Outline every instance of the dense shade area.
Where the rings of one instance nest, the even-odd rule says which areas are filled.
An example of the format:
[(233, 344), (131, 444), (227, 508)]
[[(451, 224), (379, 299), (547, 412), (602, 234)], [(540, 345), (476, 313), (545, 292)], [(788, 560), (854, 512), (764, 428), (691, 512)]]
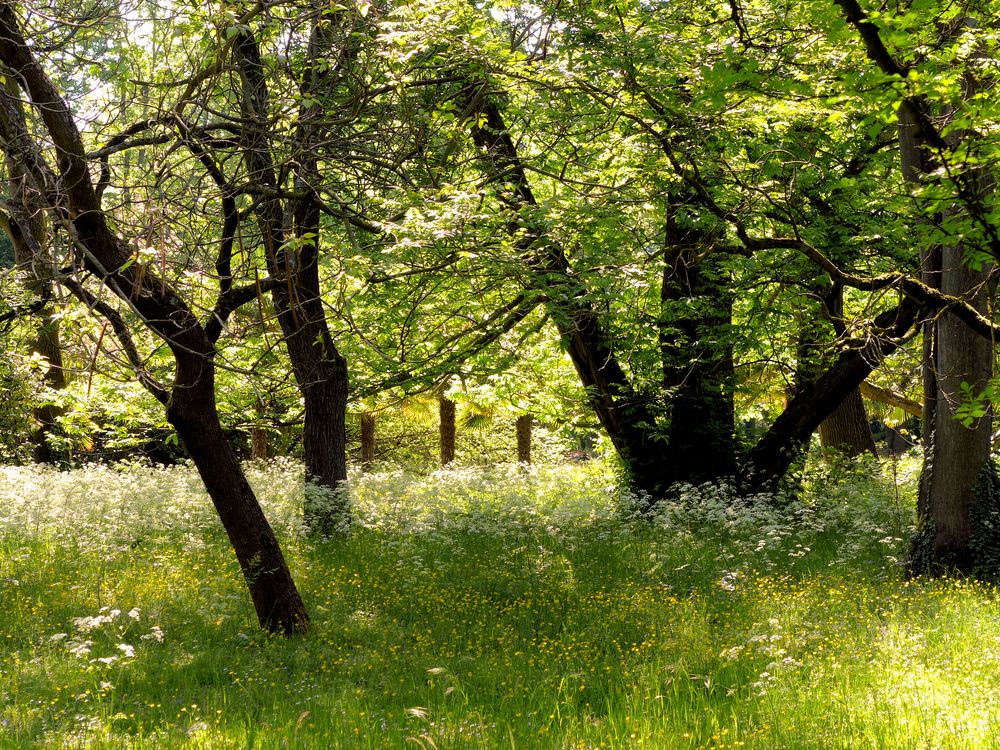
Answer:
[(386, 473), (351, 478), (356, 530), (349, 539), (317, 540), (301, 534), (301, 466), (290, 462), (250, 465), (247, 472), (286, 551), (314, 620), (309, 638), (276, 638), (260, 631), (224, 534), (193, 468), (93, 467), (67, 472), (31, 467), (0, 470), (0, 747), (24, 747), (665, 748), (986, 747), (997, 740), (1000, 634), (996, 591), (987, 585), (956, 581), (903, 582), (898, 564), (911, 531), (915, 465), (904, 463), (852, 472), (817, 464), (806, 473), (799, 498), (772, 505), (735, 502), (722, 490), (690, 490), (660, 509), (653, 524), (631, 520), (617, 509), (623, 499), (612, 474), (597, 464), (527, 470), (522, 467), (444, 470), (426, 476)]

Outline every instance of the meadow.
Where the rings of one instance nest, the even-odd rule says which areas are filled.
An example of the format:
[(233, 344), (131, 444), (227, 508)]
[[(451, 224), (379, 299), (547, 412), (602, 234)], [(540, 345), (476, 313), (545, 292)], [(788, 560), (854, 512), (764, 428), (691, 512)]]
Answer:
[(265, 635), (258, 627), (225, 537), (192, 467), (90, 466), (69, 472), (37, 467), (0, 468), (0, 748), (987, 748), (1000, 745), (1000, 616), (996, 589), (969, 581), (904, 581), (899, 565), (911, 530), (915, 464), (850, 471), (818, 464), (804, 477), (797, 497), (736, 501), (723, 489), (690, 489), (649, 521), (632, 518), (612, 472), (598, 463), (527, 469), (517, 466), (441, 471), (425, 476), (390, 471), (352, 478), (356, 528), (347, 539), (313, 540), (302, 534), (300, 465), (279, 461), (247, 468), (280, 538), (314, 621), (309, 636), (286, 639)]

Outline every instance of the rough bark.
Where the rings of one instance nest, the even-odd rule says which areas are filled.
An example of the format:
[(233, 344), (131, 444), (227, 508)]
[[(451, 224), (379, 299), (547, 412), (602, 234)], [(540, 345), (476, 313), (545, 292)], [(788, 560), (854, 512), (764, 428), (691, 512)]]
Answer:
[(855, 388), (848, 395), (819, 426), (820, 445), (825, 449), (832, 449), (852, 458), (866, 453), (877, 455), (874, 439), (859, 388)]
[(442, 468), (453, 462), (455, 458), (456, 438), (456, 403), (442, 395), (439, 399), (439, 423), (440, 461)]
[(376, 449), (376, 435), (377, 419), (375, 414), (370, 412), (363, 412), (360, 416), (361, 467), (363, 472), (370, 472), (374, 464)]
[(28, 95), (58, 154), (58, 174), (48, 166), (20, 111), (21, 104), (6, 93), (0, 96), (0, 125), (5, 157), (20, 165), (56, 223), (62, 224), (75, 240), (81, 264), (135, 311), (148, 327), (168, 344), (176, 364), (173, 387), (168, 395), (161, 390), (153, 391), (165, 402), (168, 417), (193, 458), (236, 553), (262, 627), (287, 633), (305, 630), (309, 619), (274, 535), (224, 435), (215, 407), (214, 344), (189, 306), (184, 303), (172, 286), (152, 269), (134, 262), (128, 244), (113, 232), (94, 189), (82, 141), (70, 108), (41, 68), (21, 32), (12, 3), (0, 1), (0, 61), (12, 71)]
[[(975, 333), (951, 311), (926, 320), (923, 332), (923, 436), (924, 461), (919, 482), (917, 510), (918, 528), (908, 561), (908, 570), (914, 574), (943, 572), (954, 568), (971, 574), (980, 566), (971, 542), (975, 533), (975, 514), (984, 497), (983, 478), (991, 472), (990, 461), (992, 409), (968, 428), (955, 418), (955, 408), (965, 399), (961, 385), (966, 382), (975, 394), (981, 393), (993, 371), (993, 341)], [(992, 264), (975, 270), (966, 263), (964, 248), (958, 243), (924, 248), (921, 259), (923, 284), (951, 296), (965, 300), (981, 313), (986, 313)], [(898, 130), (904, 180), (916, 185), (934, 169), (921, 101), (911, 100), (908, 107), (900, 107)], [(991, 188), (981, 172), (976, 187), (980, 197)]]
[[(975, 546), (996, 548), (996, 473), (989, 460), (991, 411), (967, 429), (954, 418), (954, 409), (961, 398), (960, 383), (965, 380), (977, 394), (992, 371), (992, 340), (974, 335), (953, 310), (947, 310), (924, 323), (923, 358), (924, 411), (923, 415), (924, 461), (918, 493), (918, 528), (907, 564), (911, 574), (938, 573), (956, 569), (969, 573), (980, 567)], [(936, 118), (926, 98), (912, 95), (902, 100), (898, 109), (898, 140), (904, 181), (914, 185), (922, 181), (948, 179), (960, 199), (961, 209), (989, 230), (993, 228), (984, 198), (993, 188), (983, 171), (942, 165), (963, 139), (974, 135), (951, 131), (947, 137), (938, 127), (948, 116)], [(964, 265), (964, 248), (958, 243), (922, 248), (922, 282), (928, 287), (967, 301), (979, 311), (985, 310), (987, 267), (976, 271)], [(896, 59), (881, 37), (881, 31), (856, 0), (834, 0), (865, 43), (867, 55), (884, 74), (905, 82), (911, 66)], [(941, 31), (950, 34), (966, 26), (964, 19)], [(989, 241), (993, 255), (999, 257), (995, 229)], [(969, 76), (964, 82), (968, 94), (976, 84)], [(1000, 560), (993, 559), (988, 562), (995, 572)], [(985, 508), (989, 517), (980, 517)]]
[[(823, 448), (836, 450), (851, 458), (867, 453), (877, 457), (877, 451), (859, 386), (854, 389), (847, 396), (819, 426), (820, 443)], [(835, 334), (839, 337), (847, 335), (843, 320), (844, 311), (843, 288), (837, 284), (826, 297), (826, 310)]]
[(531, 452), (533, 417), (530, 413), (516, 417), (517, 459), (519, 463), (528, 464), (532, 462)]

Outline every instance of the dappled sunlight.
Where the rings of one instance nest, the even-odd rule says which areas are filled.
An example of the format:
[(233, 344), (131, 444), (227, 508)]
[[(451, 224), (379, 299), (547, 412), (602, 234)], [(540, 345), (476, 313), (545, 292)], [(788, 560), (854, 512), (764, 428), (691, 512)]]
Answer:
[(743, 504), (722, 487), (688, 488), (660, 507), (651, 522), (630, 517), (612, 475), (599, 465), (534, 470), (457, 468), (422, 476), (391, 472), (353, 478), (351, 492), (358, 518), (352, 537), (316, 541), (300, 533), (301, 468), (291, 461), (248, 465), (248, 473), (284, 543), (315, 625), (307, 638), (279, 639), (259, 631), (226, 542), (190, 467), (51, 470), (7, 468), (0, 474), (1, 638), (11, 657), (0, 668), (0, 745), (54, 747), (344, 747), (569, 748), (982, 747), (997, 741), (1000, 630), (995, 589), (963, 581), (903, 582), (896, 562), (910, 533), (908, 512), (891, 485), (868, 470), (851, 475), (806, 474), (799, 497)]

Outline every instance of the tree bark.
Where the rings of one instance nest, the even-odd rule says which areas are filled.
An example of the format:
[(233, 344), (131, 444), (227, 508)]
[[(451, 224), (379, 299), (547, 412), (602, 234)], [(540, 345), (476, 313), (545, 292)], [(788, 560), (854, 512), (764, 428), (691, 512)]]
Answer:
[(442, 468), (453, 462), (455, 458), (456, 436), (456, 403), (442, 395), (439, 399), (439, 427), (440, 449), (440, 461)]
[[(859, 386), (853, 390), (819, 426), (820, 443), (823, 448), (836, 450), (849, 457), (855, 457), (868, 453), (877, 458), (877, 451)], [(846, 329), (843, 322), (844, 310), (843, 289), (839, 284), (825, 298), (826, 311), (835, 334), (839, 337), (846, 336)]]
[(855, 457), (867, 453), (877, 455), (874, 439), (864, 405), (860, 390), (856, 387), (819, 426), (820, 443), (823, 448), (836, 450), (849, 457)]
[(370, 412), (362, 412), (360, 416), (361, 465), (362, 471), (366, 473), (370, 472), (374, 464), (376, 448), (376, 433), (377, 419), (375, 414)]
[(719, 268), (706, 268), (714, 263), (711, 257), (700, 257), (701, 250), (708, 244), (700, 233), (679, 226), (675, 216), (676, 206), (668, 207), (664, 272), (661, 285), (661, 315), (659, 339), (663, 373), (662, 387), (667, 397), (667, 419), (664, 450), (668, 451), (673, 475), (663, 478), (665, 484), (680, 482), (696, 485), (735, 477), (737, 466), (733, 388), (735, 377), (731, 337), (732, 297), (726, 283), (727, 277)]
[(530, 413), (518, 417), (516, 422), (517, 455), (519, 463), (528, 464), (532, 462), (531, 452), (533, 417)]
[(255, 460), (265, 460), (270, 457), (269, 452), (268, 439), (266, 430), (260, 427), (251, 427), (251, 457)]
[(174, 384), (167, 407), (167, 416), (199, 471), (237, 557), (260, 623), (267, 630), (289, 634), (307, 630), (309, 618), (289, 571), (276, 538), (226, 438), (218, 417), (215, 400), (214, 371), (210, 352), (202, 354), (175, 350), (177, 366)]
[[(272, 289), (275, 310), (305, 407), (303, 444), (306, 480), (319, 490), (308, 494), (304, 512), (307, 527), (318, 533), (344, 532), (350, 526), (350, 507), (343, 485), (347, 477), (346, 424), (348, 373), (346, 360), (337, 349), (327, 324), (319, 278), (320, 207), (310, 194), (318, 182), (317, 135), (322, 107), (303, 105), (295, 137), (294, 179), (296, 191), (307, 196), (289, 199), (292, 205), (287, 213), (279, 197), (261, 198), (256, 209), (269, 276), (279, 281)], [(256, 39), (246, 30), (237, 35), (232, 51), (243, 82), (241, 102), (245, 123), (242, 129), (245, 157), (253, 179), (277, 193), (280, 187), (269, 141), (269, 96), (265, 73)], [(309, 62), (302, 85), (304, 93), (316, 95), (318, 73), (312, 68), (325, 46), (316, 21), (309, 41)], [(290, 213), (294, 224), (286, 227), (286, 215)]]
[[(992, 341), (972, 333), (953, 311), (947, 310), (923, 323), (924, 461), (918, 492), (918, 526), (907, 564), (910, 573), (975, 572), (980, 565), (972, 541), (979, 534), (981, 543), (997, 546), (996, 517), (997, 512), (996, 475), (989, 456), (992, 415), (991, 410), (968, 429), (954, 419), (954, 410), (962, 398), (960, 384), (965, 380), (978, 395), (992, 371)], [(946, 137), (934, 119), (930, 103), (922, 96), (908, 96), (898, 106), (898, 141), (904, 182), (915, 185), (927, 180), (949, 180), (960, 196), (964, 211), (990, 214), (983, 198), (992, 190), (992, 177), (979, 170), (942, 164), (969, 135), (952, 130)], [(965, 265), (964, 249), (958, 241), (942, 246), (923, 247), (921, 254), (922, 281), (929, 287), (969, 302), (976, 310), (985, 311), (989, 267), (974, 270)], [(869, 58), (887, 75), (904, 82), (910, 73), (910, 64), (897, 61), (881, 37), (881, 31), (856, 0), (834, 0), (864, 41)], [(978, 529), (975, 519), (983, 503), (991, 517)], [(963, 29), (969, 19), (955, 19), (950, 25), (949, 35)], [(967, 95), (977, 86), (971, 75), (963, 81)], [(998, 563), (996, 559), (985, 561), (995, 574)]]
[(466, 91), (471, 136), (493, 173), (504, 175), (499, 198), (513, 212), (508, 228), (539, 290), (545, 293), (546, 305), (557, 327), (587, 395), (588, 401), (622, 461), (634, 488), (639, 491), (640, 505), (647, 508), (666, 491), (674, 475), (672, 458), (656, 434), (658, 422), (647, 396), (637, 393), (619, 360), (613, 343), (579, 278), (574, 274), (563, 248), (549, 236), (536, 217), (538, 205), (513, 139), (507, 129), (502, 115), (485, 83), (471, 83)]

